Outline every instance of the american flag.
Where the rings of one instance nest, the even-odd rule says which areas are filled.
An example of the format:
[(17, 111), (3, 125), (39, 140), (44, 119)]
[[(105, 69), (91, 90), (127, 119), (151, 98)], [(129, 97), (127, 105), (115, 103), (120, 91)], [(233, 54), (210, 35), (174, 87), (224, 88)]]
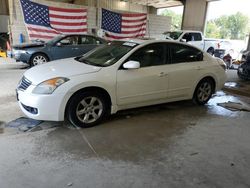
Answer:
[(61, 8), (43, 5), (38, 3), (32, 2), (28, 0), (20, 0), (22, 8), (25, 24), (26, 25), (30, 40), (40, 39), (43, 40), (47, 40), (51, 39), (59, 34), (83, 34), (87, 33), (87, 9), (65, 8)]
[(147, 14), (139, 13), (131, 13), (133, 14), (125, 13), (118, 13), (114, 12), (104, 9), (102, 9), (102, 23), (101, 27), (105, 32), (105, 33), (107, 40), (112, 40), (128, 38), (132, 38), (141, 37), (145, 36), (146, 32), (147, 16)]

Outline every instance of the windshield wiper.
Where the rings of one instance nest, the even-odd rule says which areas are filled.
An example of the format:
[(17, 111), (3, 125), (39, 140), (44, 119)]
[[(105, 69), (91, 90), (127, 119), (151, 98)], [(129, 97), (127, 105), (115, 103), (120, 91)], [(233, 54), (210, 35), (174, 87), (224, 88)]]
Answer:
[[(97, 67), (104, 67), (102, 65), (92, 62), (86, 59), (82, 58), (82, 56), (78, 57), (75, 58), (75, 60), (77, 60), (78, 61), (89, 65), (88, 65), (97, 66)], [(81, 59), (82, 58), (82, 59)]]

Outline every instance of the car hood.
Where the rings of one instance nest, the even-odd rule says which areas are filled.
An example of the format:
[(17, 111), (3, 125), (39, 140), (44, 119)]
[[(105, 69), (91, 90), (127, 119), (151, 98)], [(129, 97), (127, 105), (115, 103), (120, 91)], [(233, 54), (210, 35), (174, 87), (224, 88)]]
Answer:
[(67, 58), (69, 59), (65, 59), (53, 61), (45, 64), (36, 66), (26, 71), (24, 74), (25, 77), (32, 82), (32, 84), (36, 85), (46, 80), (57, 77), (63, 77), (70, 78), (70, 77), (78, 75), (91, 73), (100, 71), (102, 68), (78, 62), (73, 58)]
[(45, 43), (37, 43), (27, 44), (28, 43), (24, 44), (14, 45), (13, 48), (17, 50), (20, 49), (24, 49), (38, 47), (42, 47), (46, 45)]

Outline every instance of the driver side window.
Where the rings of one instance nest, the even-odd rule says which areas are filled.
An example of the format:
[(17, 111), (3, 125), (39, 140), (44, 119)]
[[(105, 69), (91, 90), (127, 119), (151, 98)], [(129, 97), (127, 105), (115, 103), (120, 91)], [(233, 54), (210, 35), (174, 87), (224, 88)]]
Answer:
[(163, 44), (150, 44), (152, 45), (148, 45), (138, 50), (130, 56), (128, 60), (127, 61), (131, 60), (140, 62), (140, 66), (143, 67), (154, 66), (161, 65), (165, 64), (164, 55), (165, 55), (164, 51), (164, 47)]

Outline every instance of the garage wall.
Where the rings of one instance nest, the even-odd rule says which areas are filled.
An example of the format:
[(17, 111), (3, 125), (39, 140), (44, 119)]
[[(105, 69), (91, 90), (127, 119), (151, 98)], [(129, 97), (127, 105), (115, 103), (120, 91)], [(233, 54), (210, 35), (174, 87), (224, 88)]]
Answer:
[(8, 4), (8, 0), (0, 0), (0, 15), (8, 15), (9, 13)]
[(169, 31), (171, 27), (171, 17), (155, 15), (156, 14), (149, 14), (148, 23), (149, 27), (148, 28), (148, 34), (146, 34), (152, 38), (156, 38), (160, 37), (161, 34), (166, 31)]
[(0, 15), (0, 33), (7, 33), (8, 31), (8, 24), (9, 16), (5, 15)]

